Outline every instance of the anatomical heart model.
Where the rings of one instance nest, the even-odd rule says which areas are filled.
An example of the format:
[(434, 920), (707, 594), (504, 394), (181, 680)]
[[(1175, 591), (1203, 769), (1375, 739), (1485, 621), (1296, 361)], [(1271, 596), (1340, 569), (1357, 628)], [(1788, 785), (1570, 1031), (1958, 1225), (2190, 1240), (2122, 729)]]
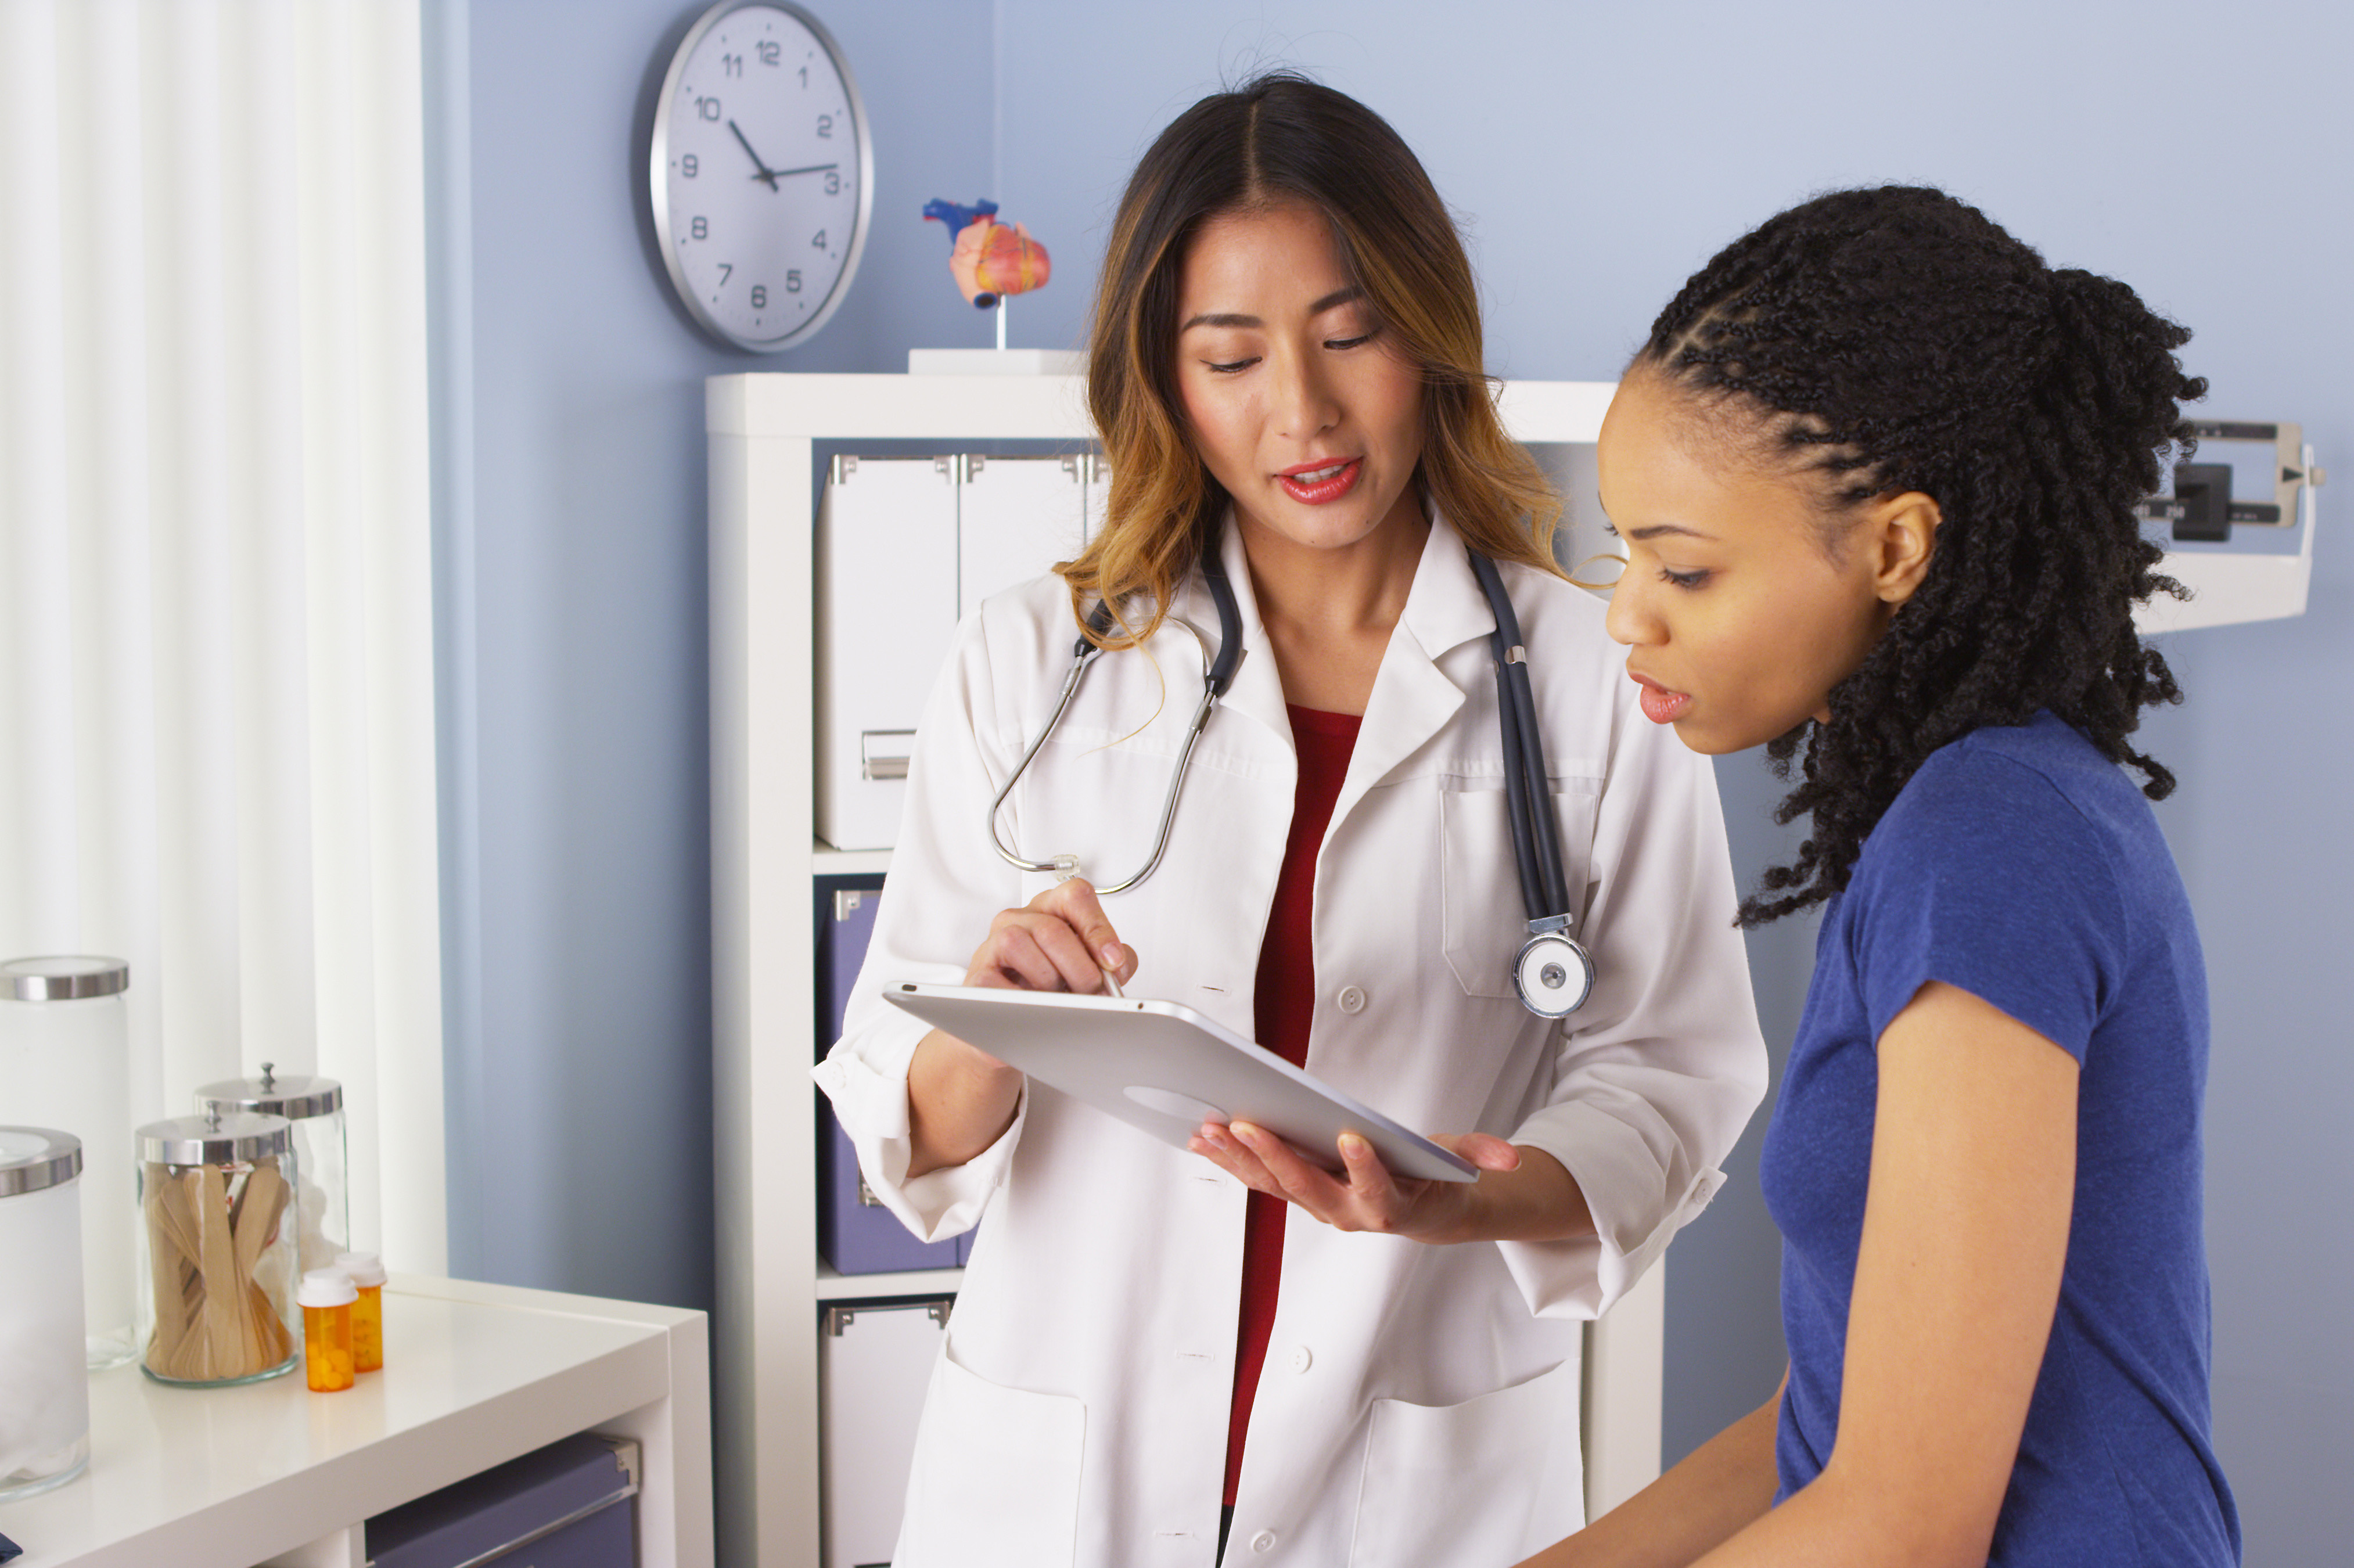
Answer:
[(983, 198), (969, 207), (937, 198), (925, 206), (924, 217), (943, 222), (949, 228), (952, 244), (950, 270), (963, 296), (979, 309), (995, 308), (1002, 297), (1035, 291), (1049, 281), (1052, 262), (1044, 247), (1031, 237), (1023, 224), (1006, 225), (996, 221), (997, 204)]

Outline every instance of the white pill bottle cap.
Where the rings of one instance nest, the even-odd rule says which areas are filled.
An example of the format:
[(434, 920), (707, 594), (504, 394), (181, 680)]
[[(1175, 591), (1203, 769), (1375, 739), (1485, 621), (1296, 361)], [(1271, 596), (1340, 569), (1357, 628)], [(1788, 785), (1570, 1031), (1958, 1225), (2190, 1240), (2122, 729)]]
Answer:
[(297, 1292), (297, 1304), (304, 1308), (325, 1308), (349, 1305), (356, 1300), (358, 1292), (351, 1278), (339, 1268), (312, 1270), (303, 1276)]
[(338, 1255), (334, 1267), (349, 1277), (355, 1285), (362, 1287), (377, 1287), (387, 1283), (387, 1275), (377, 1253), (346, 1252)]

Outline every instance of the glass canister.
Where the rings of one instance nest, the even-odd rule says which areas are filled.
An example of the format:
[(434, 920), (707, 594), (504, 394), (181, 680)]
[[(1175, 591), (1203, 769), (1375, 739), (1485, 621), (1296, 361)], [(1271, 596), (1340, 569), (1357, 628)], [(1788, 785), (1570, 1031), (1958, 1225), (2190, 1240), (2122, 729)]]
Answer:
[(302, 1235), (300, 1274), (334, 1266), (339, 1255), (350, 1245), (345, 1119), (342, 1086), (335, 1079), (304, 1075), (279, 1076), (266, 1061), (258, 1078), (226, 1080), (203, 1086), (196, 1092), (198, 1114), (249, 1113), (281, 1117), (292, 1122), (292, 1138), (302, 1181), (297, 1202)]
[(138, 1130), (143, 1275), (140, 1301), (142, 1366), (157, 1382), (200, 1385), (247, 1383), (283, 1373), (294, 1368), (300, 1354), (296, 1216), (293, 1202), (301, 1173), (287, 1119), (273, 1116), (233, 1113), (154, 1122)]
[(69, 956), (20, 959), (0, 964), (0, 1114), (13, 1122), (58, 1128), (79, 1139), (83, 1153), (80, 1202), (87, 1365), (94, 1370), (119, 1364), (133, 1355), (135, 1225), (132, 1223), (133, 1114), (130, 1103), (126, 962), (111, 957)]
[(63, 1485), (85, 1469), (89, 1457), (88, 1377), (85, 1363), (80, 1191), (83, 1152), (76, 1137), (61, 1129), (0, 1126), (0, 1259), (7, 1260), (5, 1279), (0, 1281), (0, 1501)]

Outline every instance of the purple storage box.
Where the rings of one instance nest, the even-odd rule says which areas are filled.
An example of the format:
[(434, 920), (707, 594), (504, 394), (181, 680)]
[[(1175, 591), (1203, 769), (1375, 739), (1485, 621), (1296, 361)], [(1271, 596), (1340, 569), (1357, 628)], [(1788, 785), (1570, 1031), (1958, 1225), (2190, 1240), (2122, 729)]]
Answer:
[[(930, 1245), (917, 1238), (887, 1210), (864, 1198), (854, 1149), (822, 1095), (819, 1095), (819, 1243), (821, 1254), (838, 1274), (845, 1276), (959, 1266), (965, 1261), (969, 1234)], [(822, 877), (818, 883), (817, 1053), (821, 1058), (840, 1036), (847, 1001), (865, 957), (883, 889), (880, 878), (867, 877)]]
[(374, 1568), (458, 1568), (461, 1565), (529, 1562), (530, 1568), (636, 1568), (637, 1445), (581, 1433), (375, 1517), (366, 1526), (366, 1551)]

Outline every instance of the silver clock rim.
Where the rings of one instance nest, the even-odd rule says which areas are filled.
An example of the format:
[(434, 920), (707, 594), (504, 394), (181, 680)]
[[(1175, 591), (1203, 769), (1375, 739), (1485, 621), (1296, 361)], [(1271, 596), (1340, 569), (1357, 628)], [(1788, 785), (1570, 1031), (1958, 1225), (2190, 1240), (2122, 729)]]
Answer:
[[(718, 0), (693, 23), (673, 54), (655, 108), (650, 142), (648, 196), (652, 225), (673, 291), (699, 326), (726, 344), (753, 353), (777, 353), (800, 345), (824, 326), (841, 305), (860, 266), (868, 234), (875, 185), (872, 144), (867, 116), (855, 76), (833, 36), (816, 16), (791, 0)], [(853, 138), (859, 164), (856, 217), (844, 261), (826, 298), (809, 319), (777, 339), (748, 339), (726, 327), (705, 308), (684, 272), (670, 224), (667, 179), (668, 112), (686, 63), (705, 35), (723, 16), (752, 7), (783, 11), (807, 27), (832, 60), (843, 82), (853, 122)]]

